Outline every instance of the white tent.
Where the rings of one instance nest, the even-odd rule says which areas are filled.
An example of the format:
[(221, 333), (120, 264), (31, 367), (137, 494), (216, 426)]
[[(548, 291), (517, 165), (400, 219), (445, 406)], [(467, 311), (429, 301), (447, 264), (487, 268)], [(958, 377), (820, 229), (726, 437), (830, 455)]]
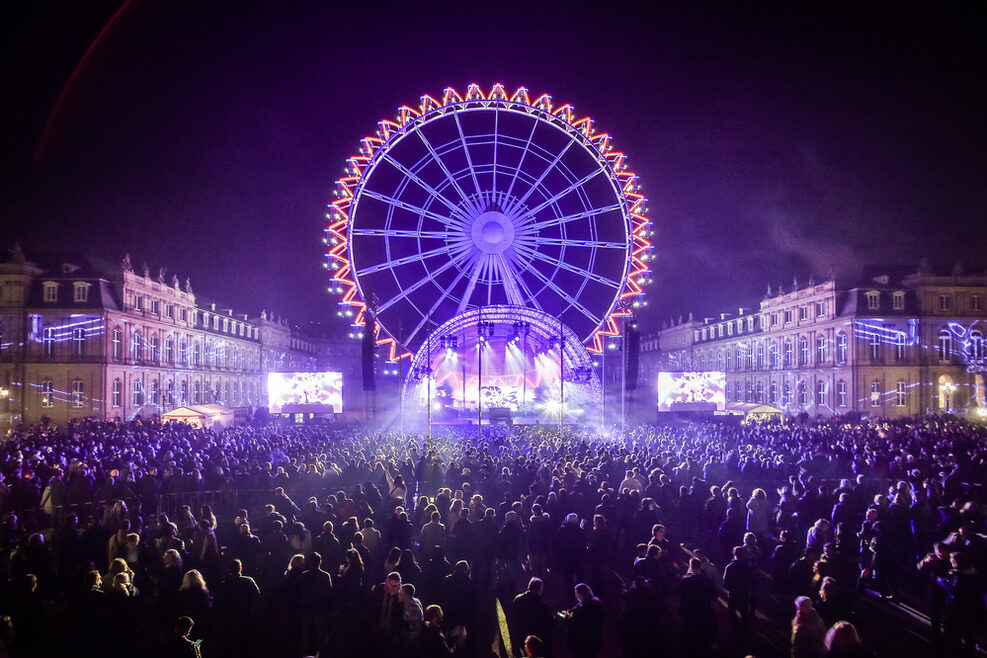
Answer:
[(185, 423), (198, 428), (220, 429), (234, 423), (234, 410), (221, 405), (207, 404), (203, 405), (184, 406), (166, 412), (161, 415), (162, 422), (176, 421)]

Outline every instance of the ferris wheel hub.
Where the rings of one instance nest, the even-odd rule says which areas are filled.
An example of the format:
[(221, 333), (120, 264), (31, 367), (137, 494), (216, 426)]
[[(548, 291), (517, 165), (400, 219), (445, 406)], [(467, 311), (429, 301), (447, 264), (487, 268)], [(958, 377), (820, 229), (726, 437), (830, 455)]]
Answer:
[(505, 215), (499, 211), (492, 210), (481, 213), (471, 224), (471, 238), (478, 249), (485, 253), (492, 254), (500, 254), (510, 247), (514, 240), (515, 230), (513, 222)]

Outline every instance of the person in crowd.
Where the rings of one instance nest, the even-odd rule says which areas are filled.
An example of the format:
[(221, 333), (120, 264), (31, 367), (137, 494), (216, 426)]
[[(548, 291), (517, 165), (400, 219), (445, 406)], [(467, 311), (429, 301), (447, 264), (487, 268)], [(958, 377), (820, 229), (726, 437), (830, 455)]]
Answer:
[(569, 648), (575, 658), (596, 658), (602, 648), (605, 617), (605, 610), (601, 601), (595, 597), (589, 586), (584, 583), (580, 583), (574, 588), (577, 604), (567, 612), (568, 622), (566, 637)]
[(822, 658), (825, 651), (825, 642), (826, 626), (808, 597), (801, 596), (795, 599), (796, 613), (792, 621), (791, 642), (791, 658)]
[(547, 658), (551, 658), (551, 641), (555, 624), (555, 617), (550, 607), (542, 598), (544, 587), (543, 581), (537, 577), (532, 577), (529, 581), (526, 591), (516, 596), (512, 603), (514, 622), (513, 642), (516, 646), (520, 646), (528, 636), (537, 636), (543, 645), (540, 650)]

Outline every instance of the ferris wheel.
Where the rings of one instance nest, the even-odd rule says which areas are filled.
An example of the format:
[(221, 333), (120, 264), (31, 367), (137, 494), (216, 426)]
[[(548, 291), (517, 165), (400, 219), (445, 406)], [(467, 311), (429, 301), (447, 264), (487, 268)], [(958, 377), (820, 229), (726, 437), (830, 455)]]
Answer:
[(470, 309), (507, 305), (534, 309), (564, 322), (592, 352), (601, 350), (603, 335), (619, 333), (616, 319), (640, 304), (641, 286), (650, 281), (650, 225), (636, 175), (626, 168), (626, 156), (612, 148), (610, 135), (596, 131), (590, 118), (576, 119), (572, 105), (554, 106), (547, 93), (531, 101), (525, 87), (508, 96), (501, 84), (487, 91), (471, 84), (464, 96), (448, 87), (440, 100), (426, 95), (416, 107), (401, 106), (395, 119), (379, 121), (377, 135), (362, 139), (360, 152), (347, 160), (346, 176), (336, 182), (336, 199), (329, 205), (326, 267), (331, 270), (331, 291), (341, 295), (340, 314), (362, 325), (369, 299), (374, 301), (378, 343), (390, 343), (392, 360), (420, 347), (433, 327)]

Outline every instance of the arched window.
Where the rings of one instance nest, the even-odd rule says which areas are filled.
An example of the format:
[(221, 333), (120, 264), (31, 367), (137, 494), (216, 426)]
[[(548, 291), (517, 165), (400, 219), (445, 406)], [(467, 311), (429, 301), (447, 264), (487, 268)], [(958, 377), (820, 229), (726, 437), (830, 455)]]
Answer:
[(827, 360), (827, 342), (825, 336), (821, 334), (819, 334), (816, 339), (817, 365), (823, 365)]
[(122, 384), (120, 379), (114, 379), (112, 386), (112, 406), (117, 408), (121, 406), (122, 402)]
[(150, 389), (149, 404), (156, 406), (159, 404), (159, 383), (157, 379), (153, 379), (150, 385)]
[(799, 338), (799, 365), (804, 366), (808, 365), (809, 361), (809, 345), (808, 340), (804, 337)]
[(846, 333), (841, 332), (837, 334), (836, 345), (836, 354), (837, 362), (840, 366), (847, 362), (847, 346), (848, 342)]
[(112, 334), (112, 356), (114, 360), (118, 361), (122, 359), (122, 331), (118, 328), (114, 328)]
[(81, 380), (75, 379), (72, 384), (72, 395), (71, 393), (72, 405), (75, 408), (79, 408), (83, 407), (83, 401), (84, 385)]
[(878, 361), (881, 357), (881, 343), (882, 339), (877, 330), (872, 330), (870, 338), (870, 353), (872, 361)]
[(807, 388), (805, 382), (798, 382), (798, 403), (801, 407), (805, 407), (808, 403), (808, 399)]
[(785, 407), (790, 407), (792, 404), (792, 388), (790, 382), (785, 382), (783, 386), (783, 403)]
[(939, 333), (938, 343), (937, 347), (938, 357), (940, 361), (949, 361), (952, 356), (952, 336), (949, 330), (944, 328)]
[(188, 358), (187, 343), (184, 337), (180, 340), (179, 347), (179, 354), (180, 362), (182, 366), (188, 366)]
[(816, 405), (822, 406), (826, 405), (826, 382), (823, 380), (817, 380), (816, 385)]
[(791, 340), (785, 339), (784, 344), (783, 367), (787, 368), (791, 368), (793, 364), (793, 345)]
[(197, 368), (200, 367), (201, 361), (201, 354), (200, 345), (198, 340), (193, 340), (192, 345), (192, 365)]
[(756, 348), (756, 367), (760, 370), (764, 368), (764, 346), (762, 341), (758, 341)]
[(716, 371), (724, 371), (724, 355), (722, 351), (718, 351), (716, 357)]
[(769, 369), (777, 369), (779, 363), (778, 346), (775, 341), (771, 341), (769, 345), (768, 351)]
[(42, 338), (43, 356), (46, 358), (54, 358), (55, 354), (55, 329), (52, 327), (44, 327)]
[(159, 340), (157, 335), (152, 335), (149, 342), (150, 350), (150, 359), (152, 363), (156, 363), (159, 361), (160, 351), (160, 347)]
[(136, 332), (133, 336), (132, 343), (132, 358), (137, 361), (141, 361), (143, 358), (143, 339), (140, 332)]
[(174, 340), (172, 337), (168, 337), (165, 342), (165, 351), (164, 356), (166, 363), (170, 364), (174, 364)]
[(878, 379), (871, 382), (870, 391), (870, 397), (871, 407), (881, 407), (882, 389), (881, 383)]
[(42, 408), (52, 408), (54, 404), (53, 382), (49, 378), (41, 381), (39, 389), (40, 393), (40, 403)]
[(86, 348), (86, 330), (83, 328), (75, 328), (73, 331), (73, 355), (76, 357), (85, 357)]
[(133, 405), (138, 407), (143, 405), (144, 401), (144, 396), (143, 383), (141, 379), (135, 378), (133, 382), (132, 395)]
[(985, 341), (983, 333), (979, 330), (973, 330), (970, 335), (969, 350), (969, 356), (971, 361), (975, 363), (983, 363), (985, 350), (984, 351)]

